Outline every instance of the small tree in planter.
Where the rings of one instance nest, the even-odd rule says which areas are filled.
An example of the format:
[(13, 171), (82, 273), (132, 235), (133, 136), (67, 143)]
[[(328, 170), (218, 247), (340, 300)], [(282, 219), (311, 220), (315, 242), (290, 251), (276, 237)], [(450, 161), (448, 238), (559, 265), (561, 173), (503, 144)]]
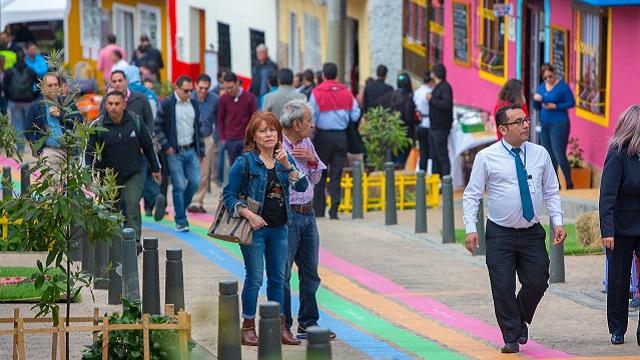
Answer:
[[(575, 137), (570, 137), (568, 143), (567, 159), (571, 169), (571, 177), (575, 188), (591, 188), (591, 170), (585, 163), (583, 156), (583, 151), (579, 143), (579, 139)], [(566, 181), (563, 176), (561, 179), (561, 187), (566, 189)]]
[[(69, 326), (70, 303), (79, 293), (82, 287), (89, 286), (93, 278), (71, 265), (70, 252), (73, 240), (77, 239), (80, 231), (84, 231), (92, 242), (101, 241), (108, 242), (121, 231), (122, 218), (115, 203), (118, 190), (113, 172), (108, 171), (99, 176), (83, 165), (81, 160), (90, 135), (102, 128), (93, 128), (81, 121), (74, 121), (78, 115), (74, 100), (80, 89), (72, 87), (67, 94), (57, 97), (54, 101), (42, 100), (50, 107), (57, 107), (64, 116), (60, 123), (73, 122), (73, 130), (64, 132), (60, 140), (60, 166), (53, 165), (50, 159), (39, 158), (30, 168), (31, 174), (37, 174), (37, 179), (26, 192), (0, 203), (0, 214), (9, 214), (12, 221), (21, 219), (20, 231), (10, 232), (8, 240), (19, 243), (21, 249), (49, 249), (45, 264), (37, 262), (38, 272), (32, 275), (36, 288), (48, 285), (37, 304), (33, 306), (38, 309), (37, 317), (52, 314), (54, 325), (58, 324), (60, 312), (58, 300), (66, 296), (66, 319)], [(6, 156), (22, 163), (22, 155), (14, 150), (17, 139), (16, 134), (7, 117), (0, 115), (0, 145)], [(47, 60), (50, 68), (57, 69), (57, 77), (71, 83), (70, 77), (62, 66), (63, 61), (62, 52), (54, 51)], [(45, 134), (39, 142), (31, 145), (35, 149), (42, 147), (49, 134)], [(56, 276), (49, 276), (56, 268), (62, 272), (64, 281)], [(65, 338), (69, 349), (69, 333)]]
[(366, 115), (367, 119), (363, 129), (363, 140), (367, 154), (367, 164), (375, 170), (379, 171), (383, 170), (386, 156), (389, 151), (394, 155), (397, 155), (399, 151), (411, 145), (411, 141), (406, 135), (406, 129), (398, 112), (380, 107), (374, 107), (367, 111)]

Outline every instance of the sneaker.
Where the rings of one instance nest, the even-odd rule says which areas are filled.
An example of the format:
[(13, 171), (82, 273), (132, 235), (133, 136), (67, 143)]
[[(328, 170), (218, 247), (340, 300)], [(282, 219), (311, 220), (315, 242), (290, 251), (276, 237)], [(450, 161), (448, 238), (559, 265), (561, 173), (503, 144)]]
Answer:
[(159, 221), (162, 220), (165, 215), (166, 199), (162, 194), (158, 194), (155, 200), (154, 208), (154, 212), (153, 216), (155, 221)]
[(189, 226), (187, 225), (176, 225), (175, 231), (176, 230), (178, 232), (188, 232), (189, 230)]
[(629, 304), (629, 308), (632, 309), (640, 308), (640, 298), (634, 297), (634, 298), (630, 300)]
[(197, 205), (193, 204), (187, 207), (187, 212), (194, 213), (200, 213), (200, 207)]
[[(306, 329), (299, 325), (298, 325), (297, 329), (297, 333), (296, 337), (299, 339), (303, 340), (307, 338), (307, 334)], [(330, 330), (329, 331), (329, 338), (332, 340), (336, 338), (336, 333)]]

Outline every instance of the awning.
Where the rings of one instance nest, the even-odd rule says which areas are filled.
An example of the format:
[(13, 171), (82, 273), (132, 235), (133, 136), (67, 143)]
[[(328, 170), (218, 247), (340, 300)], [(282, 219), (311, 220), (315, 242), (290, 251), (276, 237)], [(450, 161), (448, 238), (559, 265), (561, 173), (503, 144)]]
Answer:
[(6, 25), (15, 23), (39, 21), (60, 20), (64, 20), (66, 16), (69, 4), (69, 0), (48, 0), (44, 1), (28, 0), (1, 0), (0, 7), (0, 32), (4, 29)]
[(640, 5), (640, 0), (579, 0), (582, 2), (590, 5), (597, 6), (613, 6), (634, 5)]

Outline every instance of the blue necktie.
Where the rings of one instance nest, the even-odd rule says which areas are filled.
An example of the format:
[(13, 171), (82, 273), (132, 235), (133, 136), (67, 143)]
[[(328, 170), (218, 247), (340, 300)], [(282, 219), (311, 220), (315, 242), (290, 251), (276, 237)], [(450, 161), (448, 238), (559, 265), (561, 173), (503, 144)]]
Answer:
[(523, 163), (519, 155), (521, 149), (513, 147), (512, 151), (515, 155), (515, 159), (516, 169), (520, 194), (522, 206), (524, 219), (529, 222), (533, 219), (534, 215), (534, 211), (532, 201), (527, 182), (527, 178), (526, 171), (524, 167)]

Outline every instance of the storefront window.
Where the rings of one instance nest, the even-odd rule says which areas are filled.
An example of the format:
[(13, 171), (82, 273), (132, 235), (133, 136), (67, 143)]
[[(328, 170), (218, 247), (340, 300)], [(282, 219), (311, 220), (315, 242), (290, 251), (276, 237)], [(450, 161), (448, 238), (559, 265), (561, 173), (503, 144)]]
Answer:
[(607, 57), (606, 57), (608, 41), (607, 30), (607, 12), (594, 12), (583, 10), (577, 11), (577, 20), (578, 36), (577, 45), (578, 75), (576, 92), (577, 102), (577, 107), (588, 111), (597, 115), (604, 116), (606, 109), (606, 75)]
[(480, 47), (481, 53), (479, 61), (481, 70), (500, 77), (506, 77), (505, 72), (505, 17), (496, 17), (493, 12), (493, 8), (494, 4), (502, 4), (505, 0), (483, 0), (483, 7), (479, 9), (480, 37)]
[(426, 47), (427, 28), (426, 25), (426, 0), (403, 0), (403, 67), (412, 73), (421, 75), (427, 70)]
[(433, 0), (431, 3), (429, 25), (429, 65), (432, 66), (433, 64), (442, 63), (443, 61), (444, 26), (444, 6), (442, 0)]

